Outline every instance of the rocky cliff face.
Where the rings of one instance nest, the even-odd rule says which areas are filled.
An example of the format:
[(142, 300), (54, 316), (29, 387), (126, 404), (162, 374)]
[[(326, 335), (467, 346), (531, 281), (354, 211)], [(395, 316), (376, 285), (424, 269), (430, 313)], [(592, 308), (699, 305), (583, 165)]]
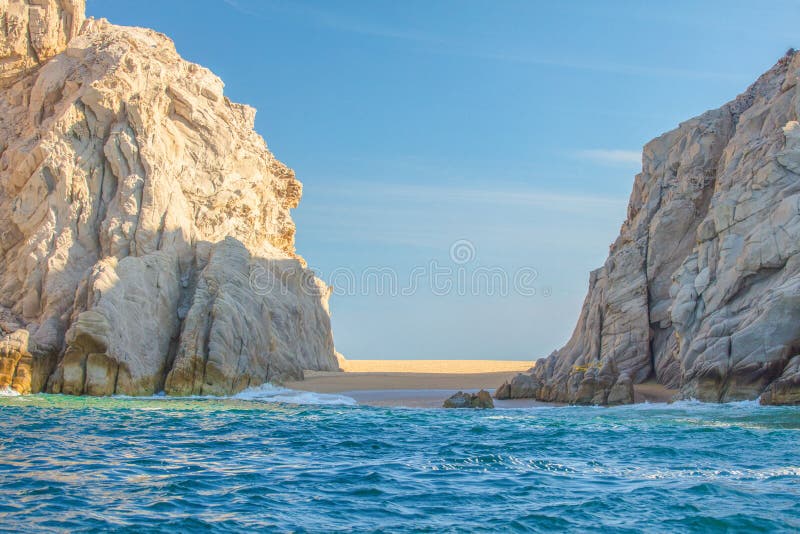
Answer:
[(498, 397), (534, 397), (542, 400), (587, 404), (611, 404), (632, 402), (632, 384), (651, 379), (680, 390), (682, 395), (710, 402), (758, 398), (767, 403), (800, 403), (800, 122), (799, 53), (791, 51), (733, 102), (681, 124), (678, 128), (651, 141), (644, 147), (642, 172), (636, 176), (625, 222), (604, 266), (590, 274), (589, 290), (573, 335), (564, 347), (536, 363), (533, 370), (498, 388)]
[(103, 20), (84, 20), (83, 0), (0, 0), (0, 335), (0, 386), (23, 392), (47, 391), (74, 394), (227, 394), (271, 380), (301, 376), (302, 369), (337, 370), (327, 306), (328, 291), (294, 252), (294, 225), (288, 212), (299, 203), (302, 188), (292, 171), (275, 158), (253, 128), (255, 110), (229, 101), (223, 94), (223, 83), (208, 70), (179, 58), (170, 39), (149, 29), (118, 27)]

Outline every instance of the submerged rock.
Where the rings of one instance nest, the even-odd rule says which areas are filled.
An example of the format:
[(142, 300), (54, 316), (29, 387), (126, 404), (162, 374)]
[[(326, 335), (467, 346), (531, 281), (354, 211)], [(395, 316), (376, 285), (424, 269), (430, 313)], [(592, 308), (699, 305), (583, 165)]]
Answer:
[(651, 380), (670, 388), (680, 388), (681, 396), (714, 402), (761, 398), (766, 403), (797, 403), (797, 360), (795, 356), (800, 345), (800, 94), (798, 83), (800, 55), (792, 50), (735, 100), (684, 123), (644, 146), (641, 174), (636, 175), (625, 221), (604, 266), (590, 274), (589, 290), (572, 337), (564, 347), (537, 362), (529, 378), (518, 377), (498, 389), (498, 398), (530, 397), (545, 401), (585, 404), (608, 404), (633, 402), (632, 385)]
[(481, 390), (477, 393), (465, 393), (460, 391), (444, 401), (443, 408), (478, 408), (483, 409), (490, 408), (494, 408), (494, 404), (491, 396), (486, 390)]
[(96, 395), (202, 394), (227, 395), (268, 381), (302, 377), (302, 370), (337, 370), (327, 302), (329, 291), (294, 251), (295, 227), (289, 212), (298, 204), (303, 188), (292, 171), (274, 157), (253, 127), (255, 110), (224, 97), (222, 81), (206, 69), (181, 58), (168, 38), (152, 30), (115, 26), (104, 20), (84, 20), (84, 0), (0, 0), (0, 129), (0, 384), (21, 392), (40, 391)]

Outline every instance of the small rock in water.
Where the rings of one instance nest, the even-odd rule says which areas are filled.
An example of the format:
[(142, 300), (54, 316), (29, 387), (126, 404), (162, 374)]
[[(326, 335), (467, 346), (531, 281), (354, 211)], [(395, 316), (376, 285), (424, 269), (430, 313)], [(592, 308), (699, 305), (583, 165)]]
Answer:
[(477, 393), (465, 393), (460, 391), (444, 401), (443, 408), (478, 408), (482, 409), (489, 408), (495, 408), (490, 394), (486, 390), (481, 390)]

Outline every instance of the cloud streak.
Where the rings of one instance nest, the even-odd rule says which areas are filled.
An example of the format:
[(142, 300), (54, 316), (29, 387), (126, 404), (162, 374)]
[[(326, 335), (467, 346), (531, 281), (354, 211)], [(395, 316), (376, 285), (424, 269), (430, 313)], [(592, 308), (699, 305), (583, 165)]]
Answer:
[(333, 10), (292, 2), (250, 2), (246, 0), (222, 0), (225, 4), (245, 15), (266, 18), (264, 9), (298, 16), (314, 25), (340, 32), (360, 35), (371, 38), (406, 41), (421, 45), (428, 53), (490, 61), (615, 74), (663, 78), (698, 79), (720, 79), (741, 80), (742, 76), (730, 73), (665, 67), (657, 67), (619, 63), (597, 58), (589, 60), (545, 55), (539, 51), (501, 49), (491, 50), (476, 49), (469, 42), (446, 40), (432, 33), (377, 23), (363, 18), (344, 15)]
[(743, 78), (739, 75), (705, 70), (701, 71), (695, 70), (665, 67), (650, 67), (629, 64), (609, 62), (598, 58), (591, 61), (581, 61), (568, 58), (548, 57), (533, 53), (510, 53), (476, 52), (468, 55), (487, 60), (492, 60), (513, 63), (562, 68), (573, 70), (598, 72), (631, 76), (637, 76), (691, 79), (718, 79), (739, 80)]
[[(402, 199), (414, 204), (443, 203), (469, 205), (480, 204), (500, 207), (509, 206), (540, 208), (547, 211), (571, 213), (577, 211), (582, 212), (588, 209), (624, 209), (627, 198), (597, 194), (583, 194), (533, 189), (514, 189), (467, 187), (440, 185), (395, 184), (384, 184), (365, 182), (351, 182), (347, 184), (341, 184), (335, 188), (315, 186), (315, 194), (322, 194), (327, 198), (334, 196), (361, 199), (365, 197), (376, 199)], [(383, 208), (372, 207), (378, 211)]]
[(576, 156), (582, 159), (590, 160), (598, 163), (620, 165), (640, 165), (642, 161), (642, 155), (640, 151), (617, 149), (587, 149), (577, 151)]
[(242, 14), (249, 16), (258, 16), (258, 13), (244, 6), (237, 0), (222, 0), (222, 2), (236, 11)]
[(301, 204), (296, 215), (303, 236), (324, 235), (325, 242), (372, 243), (383, 245), (397, 245), (440, 252), (446, 248), (453, 239), (465, 236), (474, 241), (496, 262), (509, 250), (518, 251), (520, 247), (545, 251), (580, 251), (588, 247), (603, 250), (595, 245), (611, 239), (625, 214), (627, 197), (508, 187), (491, 188), (438, 184), (373, 183), (352, 181), (335, 185), (317, 185)]

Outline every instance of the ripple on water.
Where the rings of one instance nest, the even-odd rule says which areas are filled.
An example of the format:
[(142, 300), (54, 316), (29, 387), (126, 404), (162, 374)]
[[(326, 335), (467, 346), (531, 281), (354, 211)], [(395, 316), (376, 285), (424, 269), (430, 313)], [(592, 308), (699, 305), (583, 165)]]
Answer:
[(800, 478), (800, 408), (765, 408), (753, 403), (646, 405), (613, 408), (545, 407), (474, 412), (357, 407), (324, 399), (324, 404), (295, 404), (310, 398), (269, 389), (230, 399), (123, 399), (80, 399), (50, 395), (0, 398), (0, 511), (5, 529), (16, 530), (242, 531), (263, 530), (449, 531), (454, 530), (570, 530), (788, 531), (800, 529), (798, 493)]

